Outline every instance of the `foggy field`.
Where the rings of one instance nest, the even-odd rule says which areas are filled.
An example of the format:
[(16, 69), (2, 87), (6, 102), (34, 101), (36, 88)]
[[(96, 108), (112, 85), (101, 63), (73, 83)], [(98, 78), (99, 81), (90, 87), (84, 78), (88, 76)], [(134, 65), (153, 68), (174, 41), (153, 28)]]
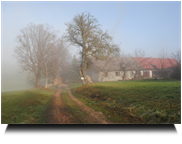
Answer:
[(3, 92), (1, 94), (1, 123), (4, 124), (32, 124), (37, 123), (35, 124), (42, 123), (46, 123), (46, 109), (48, 104), (50, 100), (52, 95), (54, 94), (56, 89), (52, 88), (51, 90), (39, 89), (32, 89), (19, 91)]
[[(12, 69), (14, 69), (16, 70), (13, 70), (9, 69), (7, 71), (5, 67), (2, 67), (1, 88), (1, 92), (15, 91), (18, 90), (25, 90), (30, 89), (34, 87), (35, 86), (27, 83), (27, 78), (28, 74), (26, 72), (22, 73), (20, 73), (20, 69), (16, 69), (11, 65)], [(45, 85), (45, 81), (46, 80), (42, 79), (40, 81), (42, 85)]]
[(21, 81), (20, 82), (10, 81), (5, 81), (7, 82), (2, 82), (2, 87), (1, 91), (4, 92), (13, 91), (20, 90), (24, 90), (32, 88), (32, 86), (27, 85), (25, 80), (25, 82)]
[[(69, 84), (70, 88), (73, 87), (72, 91), (75, 96), (80, 100), (85, 103), (90, 107), (98, 111), (102, 111), (105, 116), (106, 116), (108, 120), (114, 123), (170, 123), (174, 123), (178, 124), (181, 123), (181, 85), (180, 81), (170, 80), (169, 81), (165, 80), (157, 80), (159, 81), (151, 80), (143, 80), (139, 81), (132, 81), (110, 82), (94, 83), (94, 86), (89, 86), (76, 88), (76, 84)], [(77, 85), (80, 86), (80, 84)]]

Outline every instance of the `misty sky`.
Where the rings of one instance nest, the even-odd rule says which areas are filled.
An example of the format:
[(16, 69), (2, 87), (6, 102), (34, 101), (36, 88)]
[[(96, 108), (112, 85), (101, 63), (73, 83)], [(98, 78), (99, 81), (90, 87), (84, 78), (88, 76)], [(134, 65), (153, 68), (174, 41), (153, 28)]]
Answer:
[[(66, 27), (64, 23), (66, 22), (70, 22), (76, 14), (81, 13), (87, 11), (96, 18), (101, 25), (101, 28), (108, 31), (110, 35), (114, 38), (114, 42), (120, 45), (121, 50), (127, 53), (131, 53), (137, 48), (144, 49), (148, 56), (153, 57), (157, 57), (161, 49), (166, 49), (169, 54), (176, 51), (181, 48), (181, 1), (173, 2), (111, 2), (42, 2), (5, 2), (1, 2), (1, 68), (2, 66), (1, 77), (2, 85), (9, 80), (10, 83), (18, 81), (15, 79), (8, 79), (8, 77), (16, 77), (21, 76), (19, 68), (15, 58), (13, 58), (14, 49), (17, 44), (15, 40), (16, 36), (20, 34), (20, 30), (27, 26), (30, 22), (37, 24), (48, 24), (54, 27), (54, 29), (60, 31), (59, 35), (61, 36), (65, 31)], [(77, 53), (77, 49), (73, 47), (69, 47), (72, 55)], [(26, 83), (26, 76), (22, 77), (23, 85), (27, 84)], [(22, 74), (26, 75), (25, 73)]]

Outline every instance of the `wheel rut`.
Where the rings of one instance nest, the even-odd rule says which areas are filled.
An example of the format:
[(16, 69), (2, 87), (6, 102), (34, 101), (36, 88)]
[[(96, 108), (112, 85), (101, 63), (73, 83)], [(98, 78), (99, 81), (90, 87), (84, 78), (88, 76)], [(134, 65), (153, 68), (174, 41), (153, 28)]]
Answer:
[(58, 86), (59, 88), (58, 90), (52, 98), (47, 110), (47, 122), (53, 124), (84, 124), (108, 124), (108, 123), (105, 117), (102, 112), (97, 112), (95, 111), (91, 108), (87, 106), (73, 95), (72, 94), (70, 90), (66, 84), (62, 84)]

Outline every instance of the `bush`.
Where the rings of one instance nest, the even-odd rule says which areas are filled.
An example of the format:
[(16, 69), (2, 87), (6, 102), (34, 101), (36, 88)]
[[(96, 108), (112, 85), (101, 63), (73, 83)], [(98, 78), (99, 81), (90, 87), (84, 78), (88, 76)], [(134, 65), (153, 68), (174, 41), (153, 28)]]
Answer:
[(171, 75), (169, 76), (174, 79), (181, 80), (181, 65), (179, 64), (180, 65), (173, 66)]

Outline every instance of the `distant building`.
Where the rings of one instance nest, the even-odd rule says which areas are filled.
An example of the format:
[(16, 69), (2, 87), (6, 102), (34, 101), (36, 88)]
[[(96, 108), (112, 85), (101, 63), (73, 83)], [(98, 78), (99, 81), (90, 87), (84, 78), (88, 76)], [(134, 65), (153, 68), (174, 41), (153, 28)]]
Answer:
[[(116, 81), (123, 80), (123, 77), (124, 72), (121, 68), (120, 65), (122, 60), (122, 63), (125, 67), (125, 77), (124, 79), (127, 80), (134, 78), (135, 70), (135, 65), (136, 65), (141, 68), (143, 68), (137, 63), (136, 63), (134, 59), (130, 57), (120, 58), (111, 58), (107, 60), (97, 60), (93, 57), (89, 57), (88, 60), (89, 58), (90, 67), (87, 71), (87, 75), (89, 75), (94, 82), (99, 81), (99, 82), (104, 81)], [(128, 65), (126, 64), (131, 63)]]
[[(142, 72), (144, 77), (168, 77), (171, 71), (172, 66), (177, 65), (178, 63), (175, 59), (167, 58), (147, 58), (133, 57), (133, 59), (139, 63), (143, 68), (143, 72)], [(143, 61), (143, 62), (140, 61), (144, 60)]]
[[(110, 58), (106, 60), (97, 60), (93, 57), (89, 56), (91, 57), (88, 57), (89, 69), (87, 69), (87, 75), (89, 75), (94, 82), (114, 81), (125, 80), (129, 80), (135, 78), (145, 78), (160, 77), (161, 75), (161, 70), (166, 76), (166, 73), (169, 74), (172, 66), (178, 63), (175, 59), (170, 59), (150, 58), (143, 58), (135, 57), (115, 58)], [(122, 75), (126, 74), (125, 75), (125, 76)]]

